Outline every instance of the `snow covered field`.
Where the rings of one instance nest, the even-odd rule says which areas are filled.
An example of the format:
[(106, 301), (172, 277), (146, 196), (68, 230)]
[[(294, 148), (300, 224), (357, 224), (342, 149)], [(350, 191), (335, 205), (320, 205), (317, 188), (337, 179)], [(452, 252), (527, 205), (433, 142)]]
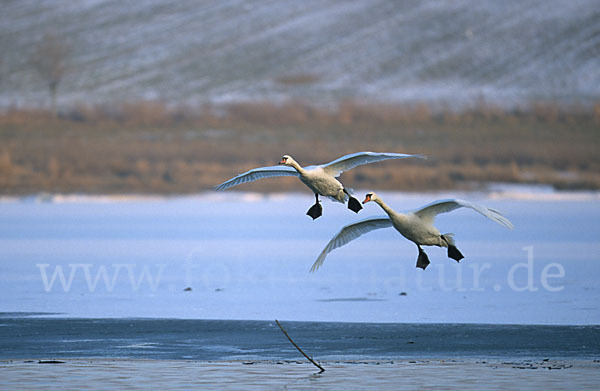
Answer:
[(320, 104), (348, 99), (391, 102), (420, 101), (465, 105), (483, 100), (505, 106), (540, 101), (588, 103), (599, 99), (600, 71), (598, 51), (598, 6), (596, 0), (575, 0), (479, 2), (462, 0), (449, 2), (429, 1), (304, 1), (252, 2), (237, 0), (199, 2), (191, 0), (172, 2), (145, 0), (126, 4), (118, 0), (54, 1), (21, 0), (4, 3), (0, 19), (0, 49), (3, 54), (0, 64), (0, 105), (44, 105), (48, 100), (47, 83), (32, 70), (30, 58), (44, 33), (57, 35), (68, 49), (64, 62), (67, 67), (59, 87), (59, 103), (65, 104), (160, 100), (170, 103), (302, 100)]

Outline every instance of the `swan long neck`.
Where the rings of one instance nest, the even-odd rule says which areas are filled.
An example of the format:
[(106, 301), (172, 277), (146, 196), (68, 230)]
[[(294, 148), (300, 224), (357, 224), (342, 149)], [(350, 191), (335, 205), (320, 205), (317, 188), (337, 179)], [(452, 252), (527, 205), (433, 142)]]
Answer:
[(375, 202), (386, 212), (387, 215), (391, 217), (397, 215), (397, 213), (390, 207), (384, 202), (380, 199), (379, 198), (375, 198), (374, 201)]
[(305, 170), (300, 166), (301, 165), (294, 160), (292, 158), (289, 164), (291, 166), (299, 173), (302, 174)]

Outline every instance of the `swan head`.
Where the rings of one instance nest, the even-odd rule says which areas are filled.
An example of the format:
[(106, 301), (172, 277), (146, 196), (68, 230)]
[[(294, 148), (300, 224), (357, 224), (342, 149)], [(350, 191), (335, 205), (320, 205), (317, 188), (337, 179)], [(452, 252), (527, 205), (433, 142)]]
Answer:
[(282, 165), (292, 166), (295, 162), (293, 158), (291, 156), (287, 155), (283, 155), (283, 156), (279, 164)]
[(370, 193), (367, 193), (363, 202), (361, 203), (365, 204), (368, 202), (377, 200), (378, 199), (377, 195), (373, 192), (368, 192)]

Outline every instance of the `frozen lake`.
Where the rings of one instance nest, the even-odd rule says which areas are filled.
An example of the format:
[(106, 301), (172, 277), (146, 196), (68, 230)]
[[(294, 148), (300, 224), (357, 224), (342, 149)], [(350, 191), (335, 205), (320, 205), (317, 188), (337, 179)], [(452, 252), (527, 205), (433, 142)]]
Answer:
[[(415, 268), (417, 248), (392, 229), (375, 231), (331, 253), (318, 273), (309, 273), (310, 266), (331, 237), (344, 225), (361, 218), (383, 214), (377, 205), (368, 203), (358, 217), (339, 204), (324, 200), (324, 216), (313, 222), (305, 213), (315, 199), (309, 194), (208, 193), (195, 196), (171, 198), (62, 197), (5, 199), (0, 203), (0, 285), (2, 292), (0, 312), (37, 312), (84, 318), (133, 317), (371, 322), (541, 324), (600, 324), (600, 196), (596, 193), (555, 193), (548, 190), (508, 188), (486, 193), (465, 193), (458, 196), (499, 210), (515, 224), (515, 230), (508, 230), (467, 209), (438, 216), (437, 225), (442, 232), (455, 232), (457, 245), (466, 257), (460, 264), (446, 257), (445, 249), (426, 247), (432, 264), (425, 271)], [(395, 210), (409, 210), (450, 194), (379, 193)]]

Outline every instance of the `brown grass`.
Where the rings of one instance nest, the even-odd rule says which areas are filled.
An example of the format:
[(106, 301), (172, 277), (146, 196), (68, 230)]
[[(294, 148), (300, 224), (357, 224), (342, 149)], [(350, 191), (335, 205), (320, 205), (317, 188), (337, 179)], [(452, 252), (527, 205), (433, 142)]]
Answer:
[[(119, 106), (78, 106), (57, 116), (40, 110), (11, 110), (0, 114), (0, 190), (2, 194), (22, 194), (39, 192), (130, 193), (187, 193), (205, 190), (239, 173), (258, 166), (275, 164), (283, 153), (288, 153), (304, 164), (322, 163), (347, 153), (365, 150), (422, 153), (430, 156), (427, 161), (408, 160), (384, 162), (357, 168), (343, 175), (346, 186), (358, 188), (413, 190), (462, 188), (488, 182), (545, 183), (564, 189), (600, 189), (600, 103), (591, 108), (535, 104), (512, 111), (485, 105), (460, 111), (432, 109), (425, 104), (397, 105), (351, 102), (342, 102), (336, 109), (323, 109), (297, 102), (275, 104), (271, 102), (239, 103), (226, 106), (171, 107), (160, 102), (135, 102)], [(275, 178), (241, 186), (239, 190), (301, 190), (303, 186), (291, 178)]]

